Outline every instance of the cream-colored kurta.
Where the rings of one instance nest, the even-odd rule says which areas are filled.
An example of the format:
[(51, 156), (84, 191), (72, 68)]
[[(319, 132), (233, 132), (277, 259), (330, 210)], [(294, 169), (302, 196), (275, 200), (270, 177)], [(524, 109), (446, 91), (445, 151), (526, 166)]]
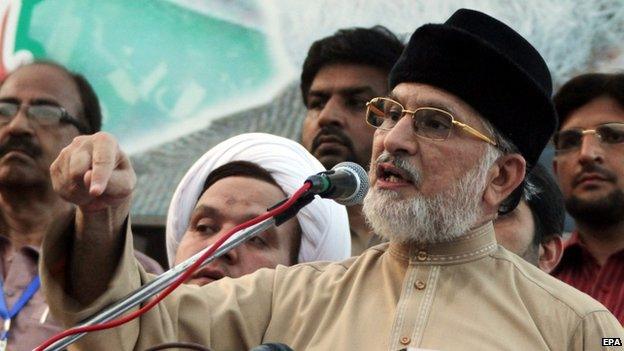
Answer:
[[(457, 241), (422, 248), (385, 244), (367, 250), (363, 254), (340, 263), (303, 264), (292, 267), (279, 267), (275, 270), (264, 269), (240, 279), (224, 279), (203, 287), (183, 286), (138, 321), (110, 331), (99, 332), (81, 339), (80, 344), (84, 350), (140, 350), (168, 341), (194, 341), (218, 350), (246, 350), (265, 342), (282, 342), (297, 350), (397, 350), (408, 346), (437, 350), (601, 350), (601, 337), (624, 337), (624, 330), (604, 307), (586, 295), (544, 273), (496, 244), (492, 225), (488, 223)], [(61, 273), (51, 274), (62, 260), (69, 239), (56, 238), (54, 242), (46, 241), (41, 271), (44, 287), (54, 315), (69, 325), (89, 316), (104, 306), (119, 299), (152, 278), (137, 266), (132, 255), (132, 243), (129, 232), (125, 246), (125, 253), (109, 290), (90, 306), (79, 306), (61, 290), (64, 278)]]

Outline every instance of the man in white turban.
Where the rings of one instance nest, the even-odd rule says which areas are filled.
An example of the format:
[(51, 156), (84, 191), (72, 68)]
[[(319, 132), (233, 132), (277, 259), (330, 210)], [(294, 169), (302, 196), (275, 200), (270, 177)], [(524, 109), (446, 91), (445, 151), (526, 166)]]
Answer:
[[(299, 144), (286, 138), (260, 133), (248, 133), (231, 138), (217, 145), (201, 157), (188, 171), (181, 181), (173, 196), (168, 213), (166, 233), (168, 258), (171, 265), (179, 263), (211, 244), (229, 229), (245, 220), (260, 214), (273, 205), (296, 191), (310, 175), (323, 171), (323, 166)], [(278, 264), (289, 265), (300, 262), (341, 260), (350, 256), (350, 242), (347, 216), (345, 208), (330, 200), (317, 199), (297, 213), (297, 217), (252, 239), (221, 257), (194, 275), (189, 282), (202, 285), (226, 276), (235, 277), (250, 273), (262, 267), (274, 268)]]

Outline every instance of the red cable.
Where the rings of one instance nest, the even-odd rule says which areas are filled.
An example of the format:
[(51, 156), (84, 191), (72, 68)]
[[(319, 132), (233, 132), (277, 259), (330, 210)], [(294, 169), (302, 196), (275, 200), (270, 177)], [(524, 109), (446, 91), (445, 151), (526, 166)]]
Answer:
[(52, 344), (70, 335), (86, 332), (108, 329), (115, 327), (128, 322), (138, 317), (146, 312), (167, 296), (187, 279), (190, 275), (194, 273), (201, 264), (209, 257), (228, 239), (234, 234), (240, 230), (247, 228), (260, 222), (266, 219), (280, 214), (286, 210), (308, 190), (311, 186), (310, 182), (305, 182), (303, 186), (295, 192), (291, 198), (281, 205), (263, 214), (236, 226), (224, 235), (207, 251), (165, 290), (159, 294), (154, 299), (138, 310), (120, 318), (103, 323), (89, 326), (77, 327), (66, 330), (48, 339), (33, 350), (36, 351), (43, 351)]

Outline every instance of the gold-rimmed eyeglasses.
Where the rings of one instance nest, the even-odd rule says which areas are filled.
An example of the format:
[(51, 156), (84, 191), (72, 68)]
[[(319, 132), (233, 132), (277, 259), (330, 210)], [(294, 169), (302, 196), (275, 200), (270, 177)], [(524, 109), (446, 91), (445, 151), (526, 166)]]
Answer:
[(584, 135), (595, 134), (601, 143), (605, 145), (611, 145), (624, 143), (624, 123), (616, 122), (611, 122), (596, 126), (592, 129), (573, 128), (560, 131), (555, 134), (553, 139), (557, 155), (561, 155), (580, 148), (583, 142)]
[(366, 121), (368, 124), (376, 128), (388, 131), (392, 129), (405, 114), (412, 114), (412, 129), (417, 136), (433, 140), (446, 140), (449, 136), (454, 125), (467, 132), (473, 136), (494, 146), (498, 144), (490, 138), (469, 125), (458, 121), (448, 112), (438, 108), (432, 107), (421, 107), (414, 110), (407, 110), (399, 103), (389, 98), (377, 97), (367, 102)]

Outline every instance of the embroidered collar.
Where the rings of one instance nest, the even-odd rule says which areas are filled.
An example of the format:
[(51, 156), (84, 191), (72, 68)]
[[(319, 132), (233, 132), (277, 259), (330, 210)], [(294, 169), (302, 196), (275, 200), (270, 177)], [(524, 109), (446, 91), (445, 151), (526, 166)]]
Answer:
[(453, 241), (440, 243), (421, 245), (411, 243), (409, 244), (400, 244), (391, 242), (388, 250), (391, 255), (401, 260), (409, 261), (412, 264), (437, 264), (441, 265), (450, 264), (454, 264), (471, 261), (484, 257), (493, 252), (497, 246), (492, 222), (487, 223), (474, 229)]

